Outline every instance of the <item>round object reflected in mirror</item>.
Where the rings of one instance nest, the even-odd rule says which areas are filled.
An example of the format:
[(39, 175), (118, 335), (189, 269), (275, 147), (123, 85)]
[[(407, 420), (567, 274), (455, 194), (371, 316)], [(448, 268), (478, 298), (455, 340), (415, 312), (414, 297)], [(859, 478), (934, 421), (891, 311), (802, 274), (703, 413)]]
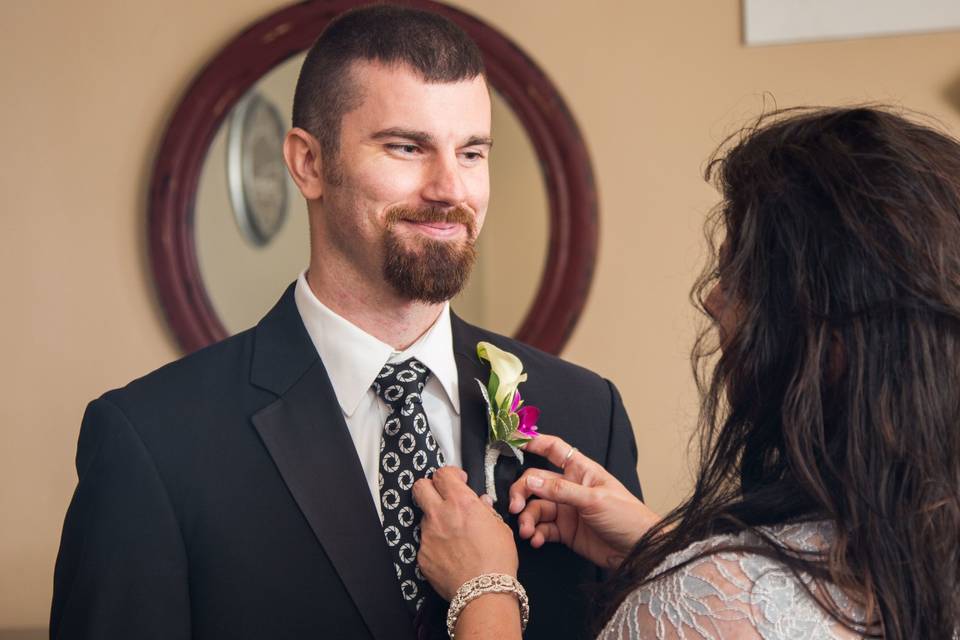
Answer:
[[(282, 161), (282, 136), (290, 126), (294, 88), (304, 55), (298, 55), (272, 69), (242, 98), (220, 128), (206, 154), (200, 176), (194, 215), (194, 232), (201, 279), (214, 308), (229, 334), (236, 333), (256, 324), (309, 262), (309, 238), (306, 206)], [(490, 155), (491, 199), (484, 227), (477, 242), (478, 258), (466, 288), (452, 302), (453, 310), (467, 321), (506, 335), (514, 335), (529, 311), (542, 277), (547, 254), (550, 222), (546, 188), (537, 155), (523, 127), (500, 93), (491, 89), (493, 147)], [(253, 198), (246, 194), (242, 200), (248, 211), (239, 225), (235, 222), (236, 202), (233, 162), (253, 172), (242, 177), (246, 192), (254, 186)], [(230, 146), (239, 122), (251, 123), (260, 132), (250, 136), (239, 157)], [(271, 111), (283, 119), (276, 125), (269, 123)], [(273, 214), (283, 199), (286, 216)], [(273, 138), (278, 125), (283, 129), (278, 143)]]
[(226, 166), (229, 194), (234, 216), (241, 234), (254, 246), (263, 246), (269, 243), (285, 221), (288, 203), (288, 187), (282, 154), (283, 142), (286, 130), (285, 121), (274, 104), (255, 91), (251, 91), (235, 106), (229, 120)]

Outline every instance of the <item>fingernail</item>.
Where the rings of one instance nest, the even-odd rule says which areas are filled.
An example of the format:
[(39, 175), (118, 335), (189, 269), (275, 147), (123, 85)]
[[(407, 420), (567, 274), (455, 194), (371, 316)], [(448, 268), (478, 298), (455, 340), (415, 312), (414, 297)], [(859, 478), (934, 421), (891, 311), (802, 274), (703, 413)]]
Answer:
[(537, 476), (530, 475), (527, 479), (527, 483), (528, 487), (534, 488), (538, 488), (542, 487), (544, 483), (543, 479)]

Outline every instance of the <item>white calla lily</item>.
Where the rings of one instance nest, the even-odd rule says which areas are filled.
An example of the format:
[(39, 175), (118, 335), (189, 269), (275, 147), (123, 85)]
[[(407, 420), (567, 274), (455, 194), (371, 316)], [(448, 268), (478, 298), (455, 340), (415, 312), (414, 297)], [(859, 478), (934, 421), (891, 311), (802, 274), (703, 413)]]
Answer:
[(523, 373), (523, 365), (519, 358), (487, 342), (479, 342), (477, 346), (477, 353), (481, 359), (489, 361), (492, 372), (496, 374), (499, 382), (494, 400), (497, 407), (502, 406), (506, 398), (512, 399), (519, 384), (527, 379), (527, 375)]

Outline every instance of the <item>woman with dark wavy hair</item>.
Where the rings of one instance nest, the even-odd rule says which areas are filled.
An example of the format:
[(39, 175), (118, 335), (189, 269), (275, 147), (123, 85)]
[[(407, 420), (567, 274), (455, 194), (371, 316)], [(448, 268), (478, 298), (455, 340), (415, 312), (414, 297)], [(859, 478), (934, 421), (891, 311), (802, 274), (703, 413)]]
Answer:
[[(701, 395), (699, 471), (692, 494), (666, 517), (658, 518), (595, 463), (550, 435), (534, 439), (526, 451), (544, 456), (560, 470), (528, 469), (511, 489), (511, 512), (518, 513), (519, 535), (536, 546), (559, 541), (612, 572), (600, 602), (600, 638), (826, 638), (944, 639), (955, 636), (960, 616), (960, 144), (945, 134), (881, 108), (788, 109), (768, 116), (724, 145), (706, 170), (724, 195), (710, 226), (714, 262), (694, 287), (694, 299), (715, 322), (699, 339), (692, 355)], [(471, 596), (486, 592), (469, 579), (487, 573), (518, 575), (513, 535), (465, 485), (460, 470), (444, 469), (431, 480), (420, 480), (414, 492), (425, 513), (419, 562), (440, 594), (450, 599), (466, 581)], [(520, 637), (520, 614), (512, 593), (477, 596), (455, 616), (456, 637)], [(532, 615), (550, 615), (546, 605)]]

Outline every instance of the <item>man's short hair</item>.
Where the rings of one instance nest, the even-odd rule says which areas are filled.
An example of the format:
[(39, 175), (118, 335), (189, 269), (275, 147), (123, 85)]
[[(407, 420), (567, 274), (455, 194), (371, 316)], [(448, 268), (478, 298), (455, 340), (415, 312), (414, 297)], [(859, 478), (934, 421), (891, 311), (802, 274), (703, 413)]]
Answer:
[(478, 47), (461, 28), (445, 17), (425, 11), (391, 5), (374, 5), (348, 11), (334, 19), (321, 34), (308, 53), (301, 68), (294, 96), (292, 124), (309, 132), (319, 140), (323, 154), (329, 158), (338, 152), (342, 117), (358, 106), (363, 97), (351, 77), (352, 64), (358, 61), (377, 62), (387, 65), (403, 64), (418, 72), (427, 83), (445, 83), (469, 80), (484, 73), (482, 57)]

